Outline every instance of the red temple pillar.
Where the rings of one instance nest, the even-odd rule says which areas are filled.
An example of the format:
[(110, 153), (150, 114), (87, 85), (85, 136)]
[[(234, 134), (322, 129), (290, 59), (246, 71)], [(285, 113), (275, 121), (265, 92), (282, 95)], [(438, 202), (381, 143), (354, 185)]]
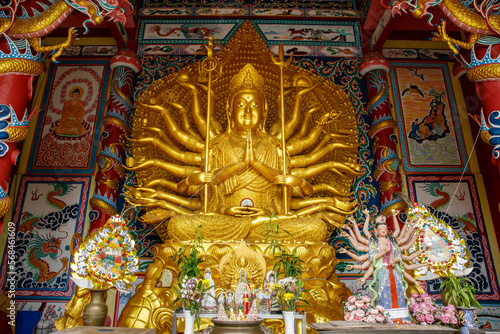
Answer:
[(359, 65), (359, 71), (365, 77), (368, 99), (367, 108), (371, 121), (371, 125), (369, 135), (373, 141), (373, 146), (372, 150), (375, 157), (375, 166), (374, 177), (378, 184), (381, 206), (380, 213), (386, 216), (390, 226), (395, 226), (394, 223), (401, 223), (399, 215), (407, 205), (401, 198), (392, 195), (397, 191), (401, 191), (401, 176), (398, 169), (401, 163), (397, 153), (397, 141), (393, 140), (395, 136), (394, 129), (397, 125), (392, 117), (391, 110), (391, 105), (389, 99), (389, 87), (387, 75), (391, 66), (389, 62), (378, 53), (367, 54)]
[(101, 149), (97, 159), (98, 165), (98, 170), (96, 176), (96, 185), (94, 194), (90, 201), (92, 208), (95, 212), (91, 216), (91, 223), (89, 232), (104, 225), (111, 216), (118, 213), (117, 203), (120, 192), (120, 181), (125, 175), (125, 171), (122, 165), (125, 151), (125, 147), (121, 140), (121, 136), (127, 134), (130, 130), (128, 126), (128, 120), (129, 114), (132, 108), (132, 98), (134, 74), (139, 71), (141, 64), (135, 53), (127, 49), (122, 49), (110, 60), (110, 67), (113, 72), (111, 83), (111, 93), (108, 102), (106, 115), (103, 119), (103, 130), (101, 136)]
[(28, 103), (31, 99), (33, 91), (32, 85), (34, 77), (39, 75), (44, 72), (45, 68), (39, 56), (32, 54), (29, 46), (23, 50), (19, 50), (17, 46), (7, 37), (0, 38), (0, 232), (3, 226), (3, 217), (12, 209), (12, 202), (8, 194), (11, 181), (10, 177), (12, 169), (17, 163), (20, 152), (18, 148), (18, 142), (22, 141), (27, 137), (29, 123), (31, 116), (27, 110)]

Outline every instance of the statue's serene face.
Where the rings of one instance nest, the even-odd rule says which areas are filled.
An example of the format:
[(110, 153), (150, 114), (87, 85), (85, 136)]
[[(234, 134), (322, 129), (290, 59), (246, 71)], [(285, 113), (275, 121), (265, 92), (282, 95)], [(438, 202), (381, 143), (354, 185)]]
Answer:
[(379, 225), (376, 230), (377, 232), (377, 236), (381, 236), (384, 237), (388, 235), (388, 232), (387, 225), (382, 224), (384, 225)]
[(232, 115), (231, 115), (234, 126), (234, 130), (237, 132), (246, 132), (247, 130), (256, 131), (260, 126), (264, 120), (263, 110), (264, 104), (260, 95), (256, 92), (242, 92), (235, 95), (232, 104)]

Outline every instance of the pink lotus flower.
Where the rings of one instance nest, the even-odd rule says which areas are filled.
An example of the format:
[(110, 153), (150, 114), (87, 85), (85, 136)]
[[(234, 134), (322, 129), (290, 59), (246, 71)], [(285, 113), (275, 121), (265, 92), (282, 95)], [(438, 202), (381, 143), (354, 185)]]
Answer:
[(352, 296), (348, 297), (347, 301), (351, 304), (354, 304), (356, 301), (357, 300), (355, 296)]
[(425, 297), (424, 299), (424, 303), (428, 305), (432, 305), (432, 298), (430, 297)]
[(449, 318), (453, 318), (455, 314), (455, 312), (451, 311), (447, 310), (449, 311), (446, 311), (445, 315), (449, 317)]
[(352, 313), (346, 313), (344, 317), (345, 321), (351, 321), (353, 320), (353, 316)]
[(362, 317), (360, 317), (354, 316), (354, 321), (362, 321)]
[(359, 310), (355, 311), (354, 315), (361, 318), (362, 317), (366, 314), (365, 313), (363, 310)]
[(447, 324), (449, 324), (451, 319), (446, 315), (442, 315), (439, 319), (442, 323)]
[(356, 300), (354, 304), (357, 308), (362, 308), (364, 304), (362, 301), (358, 300)]
[(376, 315), (380, 312), (376, 309), (370, 309), (369, 312), (369, 314), (374, 315)]
[(356, 306), (352, 304), (348, 304), (350, 305), (347, 305), (347, 310), (350, 311), (350, 312), (355, 310), (356, 308)]
[(426, 297), (428, 297), (430, 296), (426, 293), (422, 293), (420, 296), (420, 297), (423, 301)]
[(369, 315), (367, 318), (367, 322), (370, 323), (374, 323), (376, 322), (375, 317), (375, 315)]
[(380, 305), (376, 305), (375, 308), (381, 313), (385, 312), (385, 308), (384, 307)]
[(447, 310), (450, 311), (455, 312), (456, 310), (455, 306), (453, 304), (449, 304), (447, 307)]
[(369, 303), (371, 301), (370, 297), (366, 296), (362, 296), (361, 299), (364, 303)]
[(451, 324), (456, 325), (458, 322), (457, 318), (453, 317), (452, 317), (450, 321)]
[(419, 297), (419, 294), (417, 293), (412, 293), (412, 296), (411, 297), (415, 298), (415, 299)]
[(364, 304), (362, 308), (364, 309), (368, 309), (368, 305)]
[(417, 321), (421, 323), (425, 323), (425, 316), (422, 314), (418, 314), (416, 317)]
[(412, 305), (416, 303), (416, 301), (414, 297), (410, 297), (410, 305)]
[(434, 321), (434, 316), (431, 314), (427, 314), (425, 317), (426, 322), (430, 324), (432, 324)]
[(385, 319), (384, 316), (383, 316), (379, 314), (380, 315), (376, 315), (375, 318), (375, 320), (380, 323), (383, 323)]

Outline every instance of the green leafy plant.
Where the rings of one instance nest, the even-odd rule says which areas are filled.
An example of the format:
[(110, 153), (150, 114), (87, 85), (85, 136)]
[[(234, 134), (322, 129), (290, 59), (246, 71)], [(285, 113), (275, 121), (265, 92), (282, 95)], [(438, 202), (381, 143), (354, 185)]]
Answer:
[(183, 245), (174, 255), (173, 259), (179, 267), (179, 272), (178, 279), (180, 283), (184, 278), (191, 278), (202, 277), (200, 270), (198, 268), (199, 265), (205, 261), (199, 256), (200, 252), (203, 248), (202, 243), (204, 239), (203, 235), (200, 231), (203, 225), (201, 225), (196, 228), (196, 232), (195, 239), (191, 241), (188, 245)]
[(202, 243), (204, 239), (201, 229), (203, 225), (196, 227), (195, 238), (187, 245), (183, 245), (174, 255), (173, 259), (179, 267), (178, 286), (175, 288), (177, 296), (173, 304), (181, 301), (183, 309), (189, 310), (191, 314), (195, 316), (197, 327), (200, 328), (200, 312), (202, 308), (201, 304), (204, 296), (208, 292), (211, 287), (209, 281), (203, 278), (198, 266), (205, 261), (199, 255), (203, 247)]
[[(279, 278), (281, 274), (285, 277), (299, 277), (303, 272), (302, 266), (303, 262), (298, 256), (296, 248), (292, 253), (288, 252), (287, 248), (282, 246), (279, 241), (280, 225), (276, 222), (277, 218), (272, 214), (267, 222), (265, 222), (265, 239), (266, 243), (269, 243), (273, 257), (272, 259), (274, 262), (273, 270)], [(290, 232), (283, 230), (286, 233), (291, 236)]]
[(477, 300), (475, 299), (474, 294), (477, 290), (473, 286), (471, 280), (463, 276), (458, 277), (450, 272), (448, 277), (444, 279), (441, 284), (440, 289), (445, 290), (444, 298), (448, 300), (450, 303), (454, 303), (458, 307), (462, 307), (467, 308), (476, 307), (481, 308), (481, 306)]

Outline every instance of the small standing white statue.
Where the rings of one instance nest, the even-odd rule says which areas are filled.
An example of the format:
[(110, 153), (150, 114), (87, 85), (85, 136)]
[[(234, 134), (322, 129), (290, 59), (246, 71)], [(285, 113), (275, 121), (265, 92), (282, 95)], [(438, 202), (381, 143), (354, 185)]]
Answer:
[(213, 313), (217, 312), (217, 303), (215, 290), (210, 268), (207, 268), (204, 274), (204, 278), (208, 280), (210, 284), (210, 289), (207, 294), (204, 295), (202, 302), (202, 307), (209, 313)]

